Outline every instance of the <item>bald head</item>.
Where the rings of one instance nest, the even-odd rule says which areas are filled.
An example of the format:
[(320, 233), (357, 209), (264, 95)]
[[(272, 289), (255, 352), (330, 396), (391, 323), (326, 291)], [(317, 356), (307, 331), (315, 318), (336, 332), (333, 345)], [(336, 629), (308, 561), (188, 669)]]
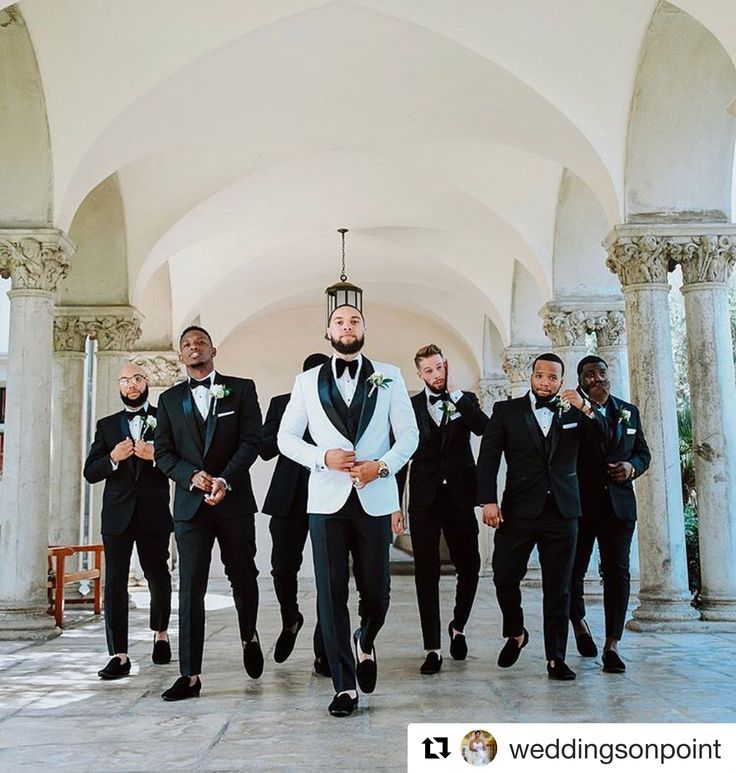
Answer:
[(118, 382), (121, 398), (125, 405), (129, 407), (138, 407), (144, 404), (148, 398), (148, 386), (146, 374), (140, 366), (128, 361), (120, 369), (118, 378)]

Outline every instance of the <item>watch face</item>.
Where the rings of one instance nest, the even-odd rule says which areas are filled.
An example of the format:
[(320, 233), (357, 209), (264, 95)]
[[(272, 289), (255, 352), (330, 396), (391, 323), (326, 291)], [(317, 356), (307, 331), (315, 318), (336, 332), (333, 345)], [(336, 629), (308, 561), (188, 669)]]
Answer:
[(384, 478), (390, 477), (389, 476), (389, 471), (386, 467), (382, 467), (379, 472), (379, 477)]

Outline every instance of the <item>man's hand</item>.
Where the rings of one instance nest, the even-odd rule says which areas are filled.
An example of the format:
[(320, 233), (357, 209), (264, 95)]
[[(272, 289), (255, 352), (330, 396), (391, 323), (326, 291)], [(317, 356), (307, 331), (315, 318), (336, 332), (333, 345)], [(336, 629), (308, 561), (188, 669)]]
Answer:
[(212, 480), (211, 493), (204, 496), (204, 502), (209, 505), (214, 506), (219, 504), (224, 499), (227, 492), (225, 484), (222, 479), (216, 478)]
[(352, 469), (355, 463), (355, 451), (348, 451), (341, 449), (329, 449), (325, 455), (325, 464), (329, 469), (334, 470), (348, 472)]
[(608, 475), (614, 482), (621, 483), (631, 478), (634, 472), (634, 468), (632, 464), (625, 461), (614, 463), (608, 463)]
[(135, 450), (135, 446), (132, 439), (128, 437), (116, 445), (110, 454), (110, 458), (113, 463), (117, 464), (133, 455)]
[(363, 461), (355, 463), (350, 471), (351, 478), (353, 479), (353, 483), (356, 488), (361, 488), (378, 478), (380, 468), (378, 462), (374, 461)]
[(493, 528), (497, 528), (503, 522), (503, 518), (501, 510), (498, 504), (485, 504), (483, 507), (483, 523)]
[(154, 443), (143, 440), (139, 440), (135, 442), (134, 451), (136, 457), (149, 461), (154, 461)]
[(201, 490), (208, 494), (212, 492), (213, 484), (213, 477), (204, 471), (198, 471), (192, 476), (191, 483), (194, 488)]
[(405, 526), (403, 513), (399, 510), (392, 513), (391, 516), (391, 528), (393, 533), (397, 535), (402, 535), (405, 531)]
[(569, 388), (560, 394), (560, 398), (565, 401), (570, 403), (574, 407), (581, 411), (584, 406), (584, 400), (578, 391)]
[(457, 385), (454, 378), (454, 369), (450, 369), (448, 360), (446, 358), (444, 364), (445, 364), (446, 386), (446, 391), (450, 394), (457, 390)]

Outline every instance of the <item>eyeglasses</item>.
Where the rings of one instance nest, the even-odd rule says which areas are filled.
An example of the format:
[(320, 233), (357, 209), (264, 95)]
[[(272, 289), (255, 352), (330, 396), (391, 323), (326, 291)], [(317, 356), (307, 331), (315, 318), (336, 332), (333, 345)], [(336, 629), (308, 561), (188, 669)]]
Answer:
[(118, 378), (118, 382), (121, 387), (126, 388), (131, 385), (138, 387), (142, 386), (147, 383), (147, 378), (142, 375), (136, 375), (130, 378), (124, 377)]

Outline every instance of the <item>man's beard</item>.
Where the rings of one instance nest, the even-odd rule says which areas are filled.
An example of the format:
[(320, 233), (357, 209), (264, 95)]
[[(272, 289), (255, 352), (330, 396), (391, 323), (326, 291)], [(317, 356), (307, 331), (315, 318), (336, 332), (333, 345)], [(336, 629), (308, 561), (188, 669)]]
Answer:
[(128, 397), (122, 393), (120, 395), (121, 399), (125, 405), (131, 408), (137, 408), (145, 404), (148, 399), (149, 389), (147, 384), (145, 388), (140, 394), (138, 398), (132, 399)]
[(364, 337), (358, 339), (357, 336), (352, 343), (344, 343), (339, 339), (335, 339), (330, 335), (330, 341), (331, 345), (338, 353), (347, 355), (358, 353), (362, 348), (364, 344)]
[(430, 384), (425, 381), (426, 386), (433, 394), (437, 395), (442, 394), (442, 392), (446, 391), (447, 382), (445, 381), (439, 389), (435, 388), (432, 384)]

